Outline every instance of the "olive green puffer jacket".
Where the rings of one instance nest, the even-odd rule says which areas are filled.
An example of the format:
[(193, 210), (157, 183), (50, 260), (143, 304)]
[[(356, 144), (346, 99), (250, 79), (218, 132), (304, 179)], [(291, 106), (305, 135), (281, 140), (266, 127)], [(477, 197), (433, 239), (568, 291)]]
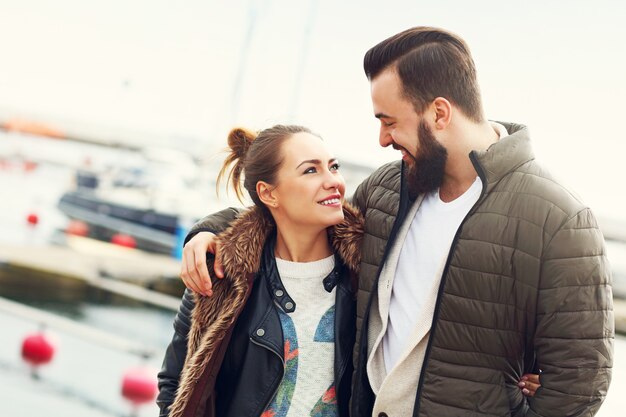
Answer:
[[(483, 183), (482, 194), (463, 222), (454, 239), (441, 282), (430, 337), (417, 394), (414, 416), (592, 416), (599, 408), (608, 390), (613, 360), (614, 321), (612, 309), (611, 278), (602, 235), (590, 210), (557, 182), (534, 160), (527, 131), (523, 126), (503, 123), (511, 135), (499, 141), (483, 152), (471, 152), (470, 158)], [(374, 399), (366, 375), (367, 323), (371, 289), (375, 288), (386, 253), (411, 204), (402, 185), (401, 163), (392, 163), (380, 168), (359, 186), (352, 201), (366, 215), (357, 310), (357, 337), (352, 416), (361, 417), (371, 414)], [(517, 385), (522, 374), (542, 370), (540, 389), (534, 398), (525, 399)]]

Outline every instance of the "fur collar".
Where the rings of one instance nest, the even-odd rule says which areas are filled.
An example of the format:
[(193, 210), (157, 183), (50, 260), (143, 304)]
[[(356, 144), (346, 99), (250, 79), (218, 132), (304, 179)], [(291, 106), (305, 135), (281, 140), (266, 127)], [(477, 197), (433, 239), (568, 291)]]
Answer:
[[(269, 234), (273, 232), (275, 225), (258, 207), (254, 207), (241, 215), (227, 230), (220, 234), (218, 239), (222, 246), (222, 260), (226, 278), (222, 280), (213, 280), (213, 297), (206, 297), (194, 294), (195, 306), (192, 313), (192, 324), (188, 335), (187, 354), (175, 400), (170, 409), (170, 417), (181, 417), (205, 369), (213, 364), (215, 354), (228, 330), (233, 326), (246, 300), (252, 279), (260, 267), (264, 245)], [(344, 202), (344, 221), (328, 229), (329, 238), (334, 249), (352, 273), (358, 276), (360, 260), (360, 246), (364, 231), (362, 214), (355, 208)]]

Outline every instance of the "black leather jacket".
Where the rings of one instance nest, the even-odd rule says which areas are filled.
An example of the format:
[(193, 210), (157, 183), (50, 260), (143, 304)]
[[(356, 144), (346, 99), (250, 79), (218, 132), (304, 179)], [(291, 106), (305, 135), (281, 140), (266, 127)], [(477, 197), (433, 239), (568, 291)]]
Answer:
[[(255, 278), (249, 299), (237, 321), (216, 381), (216, 415), (223, 417), (259, 417), (272, 399), (282, 380), (284, 372), (284, 358), (283, 335), (278, 313), (279, 307), (288, 313), (297, 308), (285, 289), (280, 279), (273, 254), (273, 239), (269, 239), (264, 249), (261, 267)], [(350, 273), (337, 255), (335, 268), (323, 281), (324, 288), (329, 292), (336, 287), (335, 322), (335, 386), (340, 416), (348, 416), (348, 411), (352, 373), (352, 351), (355, 335), (355, 298), (352, 290)], [(160, 391), (156, 400), (161, 410), (160, 416), (168, 416), (168, 407), (173, 402), (187, 352), (187, 337), (191, 324), (190, 317), (194, 304), (191, 292), (186, 290), (174, 323), (175, 334), (167, 349), (162, 368), (158, 376)], [(290, 301), (295, 306), (290, 309), (286, 306)]]

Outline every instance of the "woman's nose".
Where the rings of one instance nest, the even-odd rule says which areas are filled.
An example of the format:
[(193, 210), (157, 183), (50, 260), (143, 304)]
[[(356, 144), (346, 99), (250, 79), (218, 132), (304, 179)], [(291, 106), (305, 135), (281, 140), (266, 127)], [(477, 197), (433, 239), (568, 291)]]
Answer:
[(324, 184), (326, 189), (336, 189), (339, 193), (341, 189), (344, 182), (343, 178), (340, 173), (336, 172), (332, 172), (328, 171), (325, 180), (325, 184)]

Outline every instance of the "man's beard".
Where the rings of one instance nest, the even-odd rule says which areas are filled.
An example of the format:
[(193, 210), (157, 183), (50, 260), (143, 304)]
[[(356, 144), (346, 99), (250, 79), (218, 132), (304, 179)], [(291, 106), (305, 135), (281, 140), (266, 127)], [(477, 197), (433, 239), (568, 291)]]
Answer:
[(431, 130), (422, 119), (418, 127), (418, 135), (419, 147), (417, 152), (419, 156), (411, 155), (407, 150), (407, 154), (412, 158), (412, 161), (407, 163), (407, 176), (408, 190), (410, 198), (414, 199), (421, 194), (430, 192), (439, 188), (443, 182), (445, 169), (445, 165), (447, 160), (447, 151), (435, 138)]

